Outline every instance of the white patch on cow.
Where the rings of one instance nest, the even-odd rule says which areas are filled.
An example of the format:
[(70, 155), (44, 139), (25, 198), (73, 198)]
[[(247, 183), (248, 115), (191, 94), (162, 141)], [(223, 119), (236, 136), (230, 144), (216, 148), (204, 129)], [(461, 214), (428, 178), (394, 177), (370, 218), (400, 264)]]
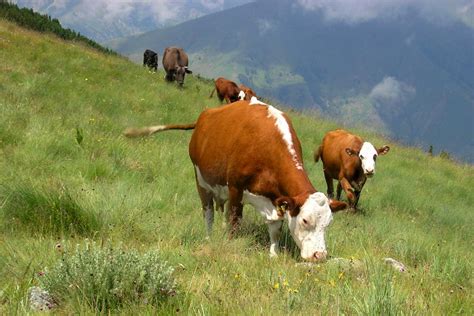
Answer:
[(260, 101), (254, 96), (252, 96), (249, 104), (252, 105), (268, 105), (265, 103)]
[(278, 216), (278, 213), (276, 208), (273, 204), (269, 198), (251, 193), (247, 190), (244, 190), (242, 202), (245, 204), (250, 204), (266, 219), (267, 223), (274, 221), (283, 220), (283, 218)]
[(299, 213), (296, 217), (292, 217), (287, 212), (287, 216), (289, 223), (289, 229), (295, 241), (301, 250), (301, 255), (303, 259), (321, 259), (327, 254), (325, 243), (325, 230), (332, 220), (332, 215), (328, 199), (322, 192), (317, 192), (308, 196)]
[(246, 95), (245, 96), (245, 92), (241, 90), (242, 91), (240, 91), (238, 96), (240, 100), (244, 100)]
[(368, 142), (364, 142), (361, 149), (359, 153), (359, 157), (361, 161), (362, 167), (364, 174), (368, 174), (373, 175), (375, 172), (375, 161), (374, 157), (378, 156), (377, 150), (375, 148), (372, 144)]
[(268, 117), (272, 117), (276, 120), (275, 124), (283, 137), (283, 139), (286, 144), (292, 158), (295, 163), (297, 169), (303, 170), (303, 165), (299, 160), (295, 149), (293, 144), (292, 137), (288, 123), (283, 115), (283, 112), (282, 112), (270, 105), (268, 107), (268, 113), (269, 111)]
[(202, 175), (198, 166), (195, 166), (196, 173), (198, 184), (204, 189), (209, 192), (214, 196), (216, 200), (224, 202), (228, 200), (229, 193), (228, 188), (227, 186), (218, 185), (212, 186), (206, 182), (202, 176)]

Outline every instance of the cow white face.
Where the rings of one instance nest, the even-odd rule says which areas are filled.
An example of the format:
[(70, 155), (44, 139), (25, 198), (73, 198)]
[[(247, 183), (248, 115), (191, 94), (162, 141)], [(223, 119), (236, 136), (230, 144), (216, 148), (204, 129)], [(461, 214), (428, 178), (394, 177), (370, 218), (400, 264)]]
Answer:
[(317, 192), (310, 195), (302, 206), (298, 215), (294, 217), (289, 215), (288, 217), (289, 223), (289, 229), (296, 243), (301, 251), (301, 257), (306, 260), (313, 261), (324, 260), (327, 254), (325, 243), (325, 232), (326, 228), (330, 223), (332, 219), (332, 215), (328, 199), (322, 192)]
[(368, 142), (364, 142), (362, 147), (359, 153), (359, 157), (361, 161), (361, 165), (364, 173), (367, 177), (372, 177), (375, 173), (375, 165), (378, 154), (377, 150), (375, 148), (372, 144)]

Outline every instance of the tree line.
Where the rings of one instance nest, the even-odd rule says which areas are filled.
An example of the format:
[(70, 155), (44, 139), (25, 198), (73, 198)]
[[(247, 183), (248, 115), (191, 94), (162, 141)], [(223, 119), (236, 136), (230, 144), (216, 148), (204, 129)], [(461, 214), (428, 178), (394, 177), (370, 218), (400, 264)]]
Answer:
[(20, 8), (15, 4), (11, 3), (7, 0), (0, 0), (0, 17), (13, 22), (23, 27), (40, 32), (47, 32), (52, 33), (65, 40), (82, 42), (95, 49), (108, 54), (117, 55), (117, 53), (110, 49), (102, 46), (94, 41), (69, 28), (66, 29), (62, 27), (58, 19), (53, 19), (48, 15), (35, 12), (31, 9), (25, 8)]

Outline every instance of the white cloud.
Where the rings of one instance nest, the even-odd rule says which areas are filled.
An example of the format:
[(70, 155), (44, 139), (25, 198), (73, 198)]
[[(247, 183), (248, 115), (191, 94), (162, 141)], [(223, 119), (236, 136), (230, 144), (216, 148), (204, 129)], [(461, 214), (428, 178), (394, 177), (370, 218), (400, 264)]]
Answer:
[(262, 36), (264, 35), (274, 27), (273, 23), (271, 21), (264, 19), (258, 19), (257, 22), (258, 29), (259, 31), (259, 35)]
[(383, 80), (373, 87), (369, 95), (369, 96), (375, 103), (380, 104), (387, 104), (391, 105), (404, 104), (416, 94), (416, 89), (412, 86), (409, 85), (390, 76), (385, 76)]
[(200, 4), (206, 8), (212, 10), (214, 10), (219, 9), (219, 10), (223, 9), (224, 4), (224, 0), (200, 0)]
[(414, 9), (421, 13), (421, 15), (430, 20), (436, 22), (444, 22), (454, 19), (461, 19), (468, 6), (472, 5), (472, 0), (297, 0), (298, 5), (306, 10), (321, 11), (327, 20), (336, 22), (341, 21), (350, 24), (358, 23), (368, 21), (380, 17), (385, 17), (396, 16), (406, 10)]

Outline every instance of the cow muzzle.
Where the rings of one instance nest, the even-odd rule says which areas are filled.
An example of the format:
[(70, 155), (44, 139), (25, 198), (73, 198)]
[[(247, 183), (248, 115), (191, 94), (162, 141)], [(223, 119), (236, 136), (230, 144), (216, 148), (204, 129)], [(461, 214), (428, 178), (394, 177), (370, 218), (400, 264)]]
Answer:
[(322, 262), (326, 260), (327, 255), (327, 251), (315, 251), (312, 256), (304, 259), (311, 262)]
[(368, 178), (372, 178), (370, 177), (374, 176), (375, 171), (373, 170), (367, 170), (366, 169), (365, 174)]

